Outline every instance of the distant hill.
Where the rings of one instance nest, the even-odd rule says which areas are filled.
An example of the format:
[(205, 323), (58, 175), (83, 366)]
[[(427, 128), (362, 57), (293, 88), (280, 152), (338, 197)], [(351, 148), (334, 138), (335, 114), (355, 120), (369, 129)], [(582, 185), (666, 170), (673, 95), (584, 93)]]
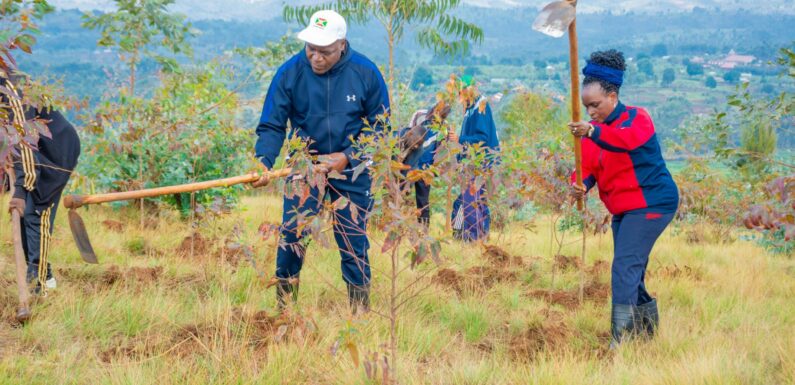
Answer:
[[(729, 11), (746, 10), (754, 13), (769, 14), (795, 14), (795, 6), (791, 0), (773, 0), (754, 2), (745, 0), (581, 0), (578, 7), (582, 13), (600, 13), (604, 12), (621, 13), (634, 12), (632, 13), (688, 12), (696, 8), (714, 11)], [(280, 16), (284, 0), (177, 0), (173, 10), (189, 15), (192, 20), (211, 19), (234, 20), (265, 20)], [(464, 0), (465, 4), (472, 7), (506, 9), (526, 8), (535, 10), (547, 4), (550, 0)], [(111, 0), (51, 0), (51, 3), (60, 9), (100, 10), (105, 11), (113, 9)], [(300, 0), (302, 1), (289, 1), (290, 4), (301, 3), (318, 3), (318, 1)]]
[[(733, 50), (742, 55), (753, 55), (762, 63), (774, 59), (779, 48), (792, 45), (793, 33), (782, 26), (795, 25), (795, 15), (785, 14), (760, 15), (742, 11), (711, 11), (699, 8), (689, 12), (639, 14), (635, 13), (581, 14), (578, 19), (580, 50), (582, 58), (595, 49), (614, 48), (622, 50), (630, 57), (650, 56), (657, 58), (669, 55), (688, 58), (699, 57), (716, 58)], [(396, 61), (403, 77), (411, 76), (416, 65), (450, 65), (460, 68), (477, 65), (486, 66), (503, 64), (517, 66), (532, 64), (543, 68), (548, 64), (567, 62), (568, 50), (565, 39), (553, 39), (529, 28), (538, 10), (528, 7), (507, 9), (498, 7), (483, 8), (463, 7), (456, 11), (458, 15), (483, 27), (485, 35), (484, 44), (473, 47), (471, 54), (464, 57), (450, 58), (435, 57), (429, 50), (419, 47), (409, 33), (397, 48)], [(61, 77), (71, 94), (88, 96), (97, 101), (104, 88), (95, 85), (107, 83), (109, 74), (124, 76), (126, 69), (122, 67), (115, 52), (97, 47), (98, 33), (82, 28), (82, 12), (73, 9), (59, 11), (47, 16), (40, 24), (41, 32), (33, 54), (19, 57), (22, 69), (32, 74)], [(193, 20), (193, 27), (201, 33), (192, 40), (196, 62), (210, 60), (236, 47), (262, 46), (300, 28), (297, 24), (286, 24), (279, 17), (267, 20)], [(349, 37), (353, 48), (366, 54), (379, 64), (387, 63), (387, 53), (383, 28), (376, 23), (351, 26)], [(154, 73), (157, 64), (147, 59), (140, 66), (142, 76)]]

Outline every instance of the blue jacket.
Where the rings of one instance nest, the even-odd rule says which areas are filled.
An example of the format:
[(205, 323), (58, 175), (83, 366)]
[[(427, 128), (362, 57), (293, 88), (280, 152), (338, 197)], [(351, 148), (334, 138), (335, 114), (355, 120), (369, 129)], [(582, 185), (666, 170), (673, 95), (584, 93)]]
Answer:
[[(463, 145), (469, 145), (479, 143), (484, 147), (489, 148), (491, 151), (488, 156), (488, 167), (492, 166), (495, 162), (499, 162), (499, 158), (498, 153), (500, 149), (499, 140), (490, 105), (486, 102), (486, 107), (484, 111), (480, 113), (479, 106), (485, 97), (479, 96), (475, 103), (466, 108), (459, 138), (459, 143)], [(459, 159), (463, 154), (459, 155)]]
[(422, 146), (422, 154), (419, 160), (417, 165), (417, 169), (425, 169), (431, 166), (434, 162), (434, 158), (439, 138), (438, 139), (438, 134), (434, 129), (429, 129), (426, 133), (425, 140)]
[(383, 130), (383, 124), (378, 124), (378, 117), (390, 109), (387, 87), (379, 70), (373, 62), (350, 48), (349, 43), (345, 53), (335, 66), (324, 75), (317, 75), (312, 70), (306, 54), (303, 50), (291, 58), (278, 69), (270, 85), (264, 104), (259, 124), (256, 130), (258, 137), (255, 147), (255, 154), (267, 168), (271, 169), (283, 145), (289, 120), (292, 128), (291, 135), (297, 135), (305, 139), (311, 139), (309, 150), (314, 150), (318, 155), (343, 152), (349, 160), (348, 170), (354, 168), (362, 161), (355, 153), (353, 145), (362, 133), (365, 126), (363, 120), (367, 121), (375, 131)]
[(481, 143), (481, 145), (489, 148), (494, 151), (499, 151), (499, 141), (490, 105), (487, 102), (485, 111), (481, 113), (479, 110), (479, 106), (484, 97), (480, 96), (475, 103), (468, 107), (465, 111), (461, 132), (459, 136), (459, 144), (470, 144)]

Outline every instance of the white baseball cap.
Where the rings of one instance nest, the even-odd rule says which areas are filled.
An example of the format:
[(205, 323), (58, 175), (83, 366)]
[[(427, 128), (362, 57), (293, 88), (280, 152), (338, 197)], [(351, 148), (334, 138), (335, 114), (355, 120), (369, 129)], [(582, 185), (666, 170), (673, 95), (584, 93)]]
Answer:
[(302, 40), (310, 44), (322, 47), (329, 46), (338, 40), (346, 38), (347, 26), (345, 19), (339, 14), (332, 10), (321, 10), (313, 14), (310, 19), (309, 24), (305, 29), (298, 33), (297, 37)]

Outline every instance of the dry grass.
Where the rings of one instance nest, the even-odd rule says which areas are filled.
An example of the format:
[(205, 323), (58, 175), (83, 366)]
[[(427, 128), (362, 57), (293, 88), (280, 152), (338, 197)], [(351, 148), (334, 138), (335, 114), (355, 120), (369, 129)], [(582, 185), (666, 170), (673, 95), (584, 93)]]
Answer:
[[(185, 250), (192, 230), (168, 212), (141, 231), (135, 211), (115, 211), (99, 206), (83, 212), (102, 265), (84, 266), (74, 246), (62, 211), (58, 217), (52, 256), (60, 288), (34, 307), (34, 318), (25, 328), (12, 324), (15, 299), (6, 214), (2, 219), (0, 277), (0, 384), (162, 384), (251, 383), (274, 384), (368, 384), (363, 366), (356, 367), (346, 348), (330, 353), (341, 333), (354, 342), (361, 354), (384, 353), (390, 325), (374, 314), (352, 318), (348, 311), (336, 251), (312, 245), (301, 279), (300, 304), (283, 318), (274, 316), (274, 291), (263, 288), (274, 264), (273, 240), (263, 240), (257, 231), (262, 223), (279, 221), (280, 202), (276, 197), (246, 197), (242, 210), (199, 227), (192, 258)], [(578, 303), (579, 267), (551, 254), (545, 220), (540, 220), (535, 234), (516, 224), (491, 237), (499, 249), (478, 248), (451, 241), (443, 246), (446, 265), (423, 280), (426, 290), (406, 307), (400, 317), (398, 377), (401, 384), (617, 384), (795, 384), (795, 265), (791, 258), (770, 255), (751, 243), (739, 242), (728, 245), (687, 242), (686, 235), (675, 236), (668, 230), (656, 247), (649, 268), (648, 286), (660, 301), (662, 327), (655, 341), (630, 343), (614, 354), (605, 349), (609, 324), (609, 260), (612, 248), (610, 235), (588, 239), (587, 284), (585, 303)], [(373, 246), (375, 308), (386, 305), (388, 259)], [(425, 266), (403, 278), (406, 282), (434, 266)], [(441, 231), (443, 218), (436, 216), (432, 231)], [(561, 254), (576, 255), (579, 245), (573, 244)], [(251, 246), (253, 259), (239, 249), (241, 244)], [(559, 263), (552, 288), (553, 263)]]

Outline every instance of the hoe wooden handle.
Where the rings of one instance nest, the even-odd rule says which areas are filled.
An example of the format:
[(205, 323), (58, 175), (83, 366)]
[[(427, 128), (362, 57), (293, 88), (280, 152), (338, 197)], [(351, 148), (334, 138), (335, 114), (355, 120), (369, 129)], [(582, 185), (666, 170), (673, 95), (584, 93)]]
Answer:
[[(89, 195), (70, 195), (64, 198), (64, 205), (66, 208), (73, 209), (90, 204), (95, 204), (118, 201), (131, 200), (198, 191), (219, 187), (226, 187), (246, 183), (251, 183), (260, 179), (261, 174), (253, 173), (227, 178), (172, 186), (112, 193)], [(271, 178), (279, 178), (288, 176), (291, 172), (290, 167), (278, 170), (270, 171), (267, 172)]]
[[(581, 119), (579, 79), (578, 56), (578, 48), (576, 24), (576, 19), (569, 24), (568, 31), (570, 50), (570, 65), (571, 85), (572, 97), (571, 101), (572, 117), (572, 122), (579, 122)], [(579, 187), (583, 185), (582, 156), (582, 151), (581, 138), (577, 137), (573, 137), (574, 141), (574, 149), (576, 173), (576, 183)], [(578, 210), (582, 211), (584, 205), (583, 198), (577, 199), (577, 206)]]
[[(18, 293), (19, 306), (16, 319), (20, 322), (25, 322), (30, 316), (29, 306), (30, 294), (27, 283), (27, 266), (26, 259), (22, 242), (22, 228), (20, 219), (21, 213), (16, 210), (11, 210), (12, 232), (12, 236), (14, 247), (14, 259), (16, 267), (16, 277)], [(15, 191), (15, 174), (13, 168), (9, 167), (6, 171), (10, 182), (10, 191), (12, 198)]]

